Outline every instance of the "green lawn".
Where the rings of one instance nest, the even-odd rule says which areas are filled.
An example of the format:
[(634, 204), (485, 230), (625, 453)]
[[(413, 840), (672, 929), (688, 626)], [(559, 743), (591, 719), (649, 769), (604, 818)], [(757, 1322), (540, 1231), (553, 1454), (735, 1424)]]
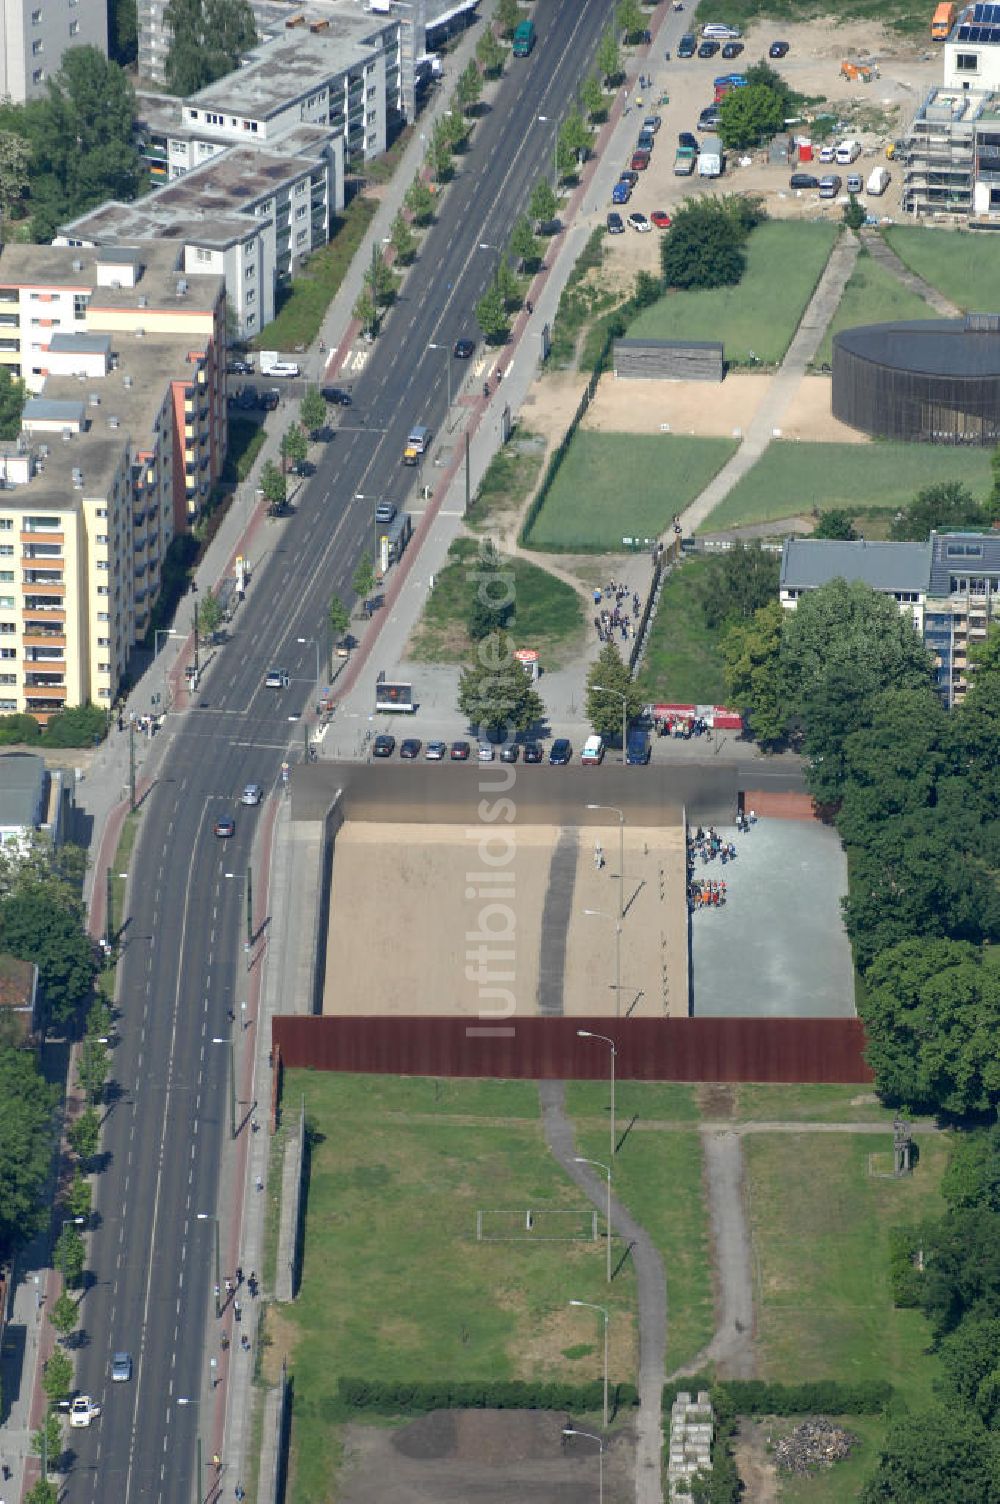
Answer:
[(299, 345), (309, 345), (317, 336), (327, 309), (340, 286), (378, 208), (376, 200), (358, 196), (332, 224), (330, 241), (310, 256), (303, 269), (289, 284), (279, 289), (278, 310), (276, 316), (252, 342), (255, 349), (276, 348), (285, 352), (294, 352)]
[[(294, 1305), (268, 1311), (268, 1335), (287, 1355), (294, 1388), (290, 1499), (295, 1504), (322, 1504), (334, 1498), (338, 1447), (336, 1386), (339, 1375), (368, 1375), (389, 1380), (556, 1376), (585, 1380), (599, 1374), (599, 1346), (593, 1324), (567, 1306), (569, 1297), (611, 1305), (613, 1377), (635, 1381), (634, 1278), (628, 1262), (608, 1292), (601, 1238), (597, 1241), (476, 1242), (476, 1209), (534, 1210), (537, 1230), (547, 1207), (590, 1213), (589, 1205), (549, 1156), (525, 1085), (362, 1080), (317, 1072), (291, 1072), (285, 1082), (285, 1100), (296, 1108), (303, 1098), (311, 1136), (301, 1290)], [(527, 1115), (471, 1126), (467, 1118), (512, 1108)], [(426, 1117), (446, 1103), (454, 1117)]]
[[(875, 19), (890, 29), (909, 35), (918, 35), (925, 44), (929, 28), (927, 5), (917, 0), (842, 0), (836, 11), (839, 24), (846, 29), (854, 19)], [(800, 22), (815, 18), (826, 18), (831, 14), (828, 0), (725, 0), (725, 4), (712, 10), (712, 15), (725, 22), (746, 25), (764, 18), (778, 35), (781, 29), (777, 24), (781, 19)]]
[(231, 484), (241, 483), (247, 479), (255, 461), (266, 440), (266, 431), (263, 425), (243, 417), (230, 416), (228, 427), (228, 446), (222, 479)]
[(624, 539), (638, 539), (640, 545), (664, 532), (674, 515), (684, 510), (735, 452), (736, 442), (719, 438), (695, 438), (673, 435), (624, 435), (578, 430), (528, 538), (528, 546), (539, 550), (584, 552), (624, 550)]
[(910, 1405), (928, 1401), (937, 1363), (926, 1353), (931, 1334), (924, 1318), (917, 1311), (893, 1309), (889, 1291), (887, 1238), (891, 1225), (942, 1213), (938, 1187), (949, 1149), (946, 1136), (917, 1136), (921, 1159), (914, 1175), (901, 1181), (873, 1178), (867, 1172), (868, 1155), (874, 1151), (888, 1161), (892, 1135), (825, 1135), (804, 1133), (797, 1135), (751, 1135), (744, 1140), (756, 1279), (759, 1366), (762, 1376), (791, 1382), (826, 1376), (846, 1380), (881, 1377), (895, 1384)]
[[(641, 313), (627, 331), (630, 338), (722, 340), (727, 362), (747, 364), (753, 355), (766, 364), (777, 364), (783, 357), (832, 249), (839, 227), (823, 223), (798, 223), (771, 221), (756, 228), (747, 241), (747, 269), (739, 285), (712, 290), (672, 292)], [(711, 401), (711, 388), (706, 386), (706, 401)]]
[(509, 515), (520, 508), (534, 489), (543, 463), (545, 448), (544, 440), (519, 423), (508, 443), (496, 453), (487, 468), (466, 517), (467, 524), (474, 529), (489, 527), (499, 517)]
[(833, 336), (842, 330), (866, 324), (899, 320), (935, 319), (940, 315), (923, 298), (909, 290), (889, 271), (862, 249), (836, 311), (828, 326), (813, 362), (816, 367), (831, 366)]
[[(635, 1115), (640, 1121), (695, 1122), (699, 1119), (696, 1088), (688, 1084), (627, 1081), (618, 1081), (616, 1113), (623, 1125)], [(571, 1082), (566, 1084), (566, 1109), (568, 1114), (577, 1119), (596, 1117), (606, 1118), (609, 1106), (609, 1088), (604, 1082)], [(608, 1051), (598, 1042), (594, 1042), (593, 1049)]]
[(693, 556), (670, 573), (662, 589), (639, 678), (644, 695), (651, 702), (722, 703), (724, 699), (723, 666), (716, 634), (706, 627), (699, 599), (701, 582), (715, 562), (711, 557)]
[(1000, 310), (1000, 247), (990, 235), (908, 226), (892, 226), (881, 232), (889, 245), (909, 268), (966, 311), (989, 312)]
[(830, 1085), (824, 1084), (786, 1085), (741, 1084), (735, 1088), (734, 1118), (745, 1121), (864, 1122), (893, 1121), (894, 1111), (868, 1099), (874, 1096), (873, 1088), (853, 1085)]
[[(509, 574), (515, 609), (511, 629), (515, 642), (538, 649), (546, 669), (558, 667), (563, 657), (576, 646), (584, 625), (583, 602), (580, 594), (569, 585), (524, 559), (502, 556), (502, 571)], [(450, 546), (448, 563), (435, 577), (435, 584), (410, 643), (409, 656), (419, 662), (455, 662), (470, 658), (474, 647), (466, 632), (465, 625), (478, 585), (476, 565), (480, 545), (476, 539), (459, 538)]]
[(867, 504), (896, 509), (906, 505), (922, 487), (952, 479), (964, 483), (978, 496), (986, 496), (991, 485), (990, 450), (881, 442), (866, 444), (828, 444), (773, 441), (756, 464), (713, 511), (697, 531), (709, 533), (733, 527), (808, 514), (814, 509), (845, 508), (854, 515)]

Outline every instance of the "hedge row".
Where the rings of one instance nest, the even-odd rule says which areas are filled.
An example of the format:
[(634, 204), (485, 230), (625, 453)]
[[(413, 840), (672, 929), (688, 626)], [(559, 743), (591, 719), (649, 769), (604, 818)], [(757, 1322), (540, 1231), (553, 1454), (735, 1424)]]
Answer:
[[(599, 1380), (585, 1384), (535, 1383), (524, 1381), (416, 1381), (409, 1383), (395, 1383), (361, 1378), (341, 1377), (338, 1382), (338, 1394), (341, 1401), (352, 1410), (398, 1415), (421, 1414), (436, 1410), (465, 1408), (562, 1410), (578, 1413), (601, 1410), (604, 1390)], [(639, 1404), (634, 1384), (618, 1383), (608, 1392), (612, 1412)]]
[(673, 1381), (663, 1387), (663, 1409), (669, 1411), (678, 1393), (685, 1390), (695, 1396), (699, 1389), (710, 1389), (723, 1408), (735, 1414), (755, 1414), (784, 1415), (823, 1413), (830, 1414), (873, 1414), (883, 1411), (892, 1397), (894, 1387), (886, 1381), (876, 1380), (850, 1382), (819, 1380), (796, 1384), (787, 1384), (757, 1380), (730, 1380), (714, 1381), (706, 1374)]
[(917, 1308), (921, 1301), (921, 1274), (916, 1262), (921, 1242), (921, 1233), (919, 1228), (913, 1225), (892, 1226), (889, 1231), (889, 1250), (890, 1284), (894, 1306), (898, 1308)]

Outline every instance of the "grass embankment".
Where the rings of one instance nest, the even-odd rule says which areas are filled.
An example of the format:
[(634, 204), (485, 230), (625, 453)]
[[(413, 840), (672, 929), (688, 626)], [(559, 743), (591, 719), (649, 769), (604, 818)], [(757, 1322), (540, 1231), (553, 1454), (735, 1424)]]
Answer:
[(603, 1241), (476, 1241), (477, 1209), (503, 1209), (517, 1212), (520, 1229), (526, 1209), (534, 1208), (536, 1229), (543, 1228), (545, 1208), (589, 1212), (589, 1205), (553, 1162), (541, 1136), (536, 1089), (529, 1083), (425, 1082), (293, 1072), (285, 1080), (285, 1095), (292, 1112), (303, 1098), (311, 1135), (301, 1290), (293, 1307), (269, 1313), (270, 1366), (287, 1350), (294, 1389), (290, 1498), (297, 1504), (326, 1504), (339, 1446), (337, 1384), (339, 1375), (365, 1375), (379, 1379), (592, 1378), (600, 1373), (600, 1343), (587, 1314), (567, 1307), (569, 1297), (611, 1306), (611, 1369), (616, 1378), (635, 1379), (634, 1281), (628, 1261), (609, 1293), (605, 1282)]
[(773, 441), (757, 463), (709, 515), (697, 531), (708, 533), (841, 507), (856, 516), (862, 503), (894, 511), (908, 504), (920, 489), (935, 483), (953, 480), (963, 482), (977, 497), (984, 497), (991, 487), (990, 450), (882, 442), (867, 444), (827, 444)]
[(912, 271), (924, 279), (964, 311), (995, 311), (1000, 309), (1000, 249), (991, 236), (982, 233), (907, 226), (892, 226), (881, 231), (888, 245)]
[(230, 416), (228, 427), (229, 442), (221, 480), (229, 484), (241, 483), (246, 480), (266, 440), (266, 432), (263, 425), (242, 417)]
[(646, 699), (653, 703), (724, 703), (723, 663), (719, 649), (719, 633), (707, 627), (701, 605), (701, 596), (705, 580), (716, 562), (712, 557), (696, 556), (685, 560), (681, 566), (671, 572), (663, 586), (638, 681)]
[(276, 316), (252, 342), (253, 348), (276, 348), (285, 352), (294, 351), (299, 345), (307, 346), (316, 338), (329, 305), (339, 289), (379, 205), (372, 200), (358, 195), (333, 223), (329, 242), (311, 255), (300, 273), (288, 284), (279, 289)]
[(466, 517), (467, 525), (475, 529), (488, 527), (500, 520), (507, 520), (520, 509), (536, 485), (544, 458), (545, 440), (518, 423), (510, 440), (494, 456), (486, 470)]
[[(546, 669), (556, 668), (575, 646), (584, 628), (583, 598), (571, 586), (526, 560), (501, 555), (501, 572), (509, 577), (515, 612), (509, 627), (516, 644), (536, 648)], [(465, 629), (481, 577), (476, 568), (480, 545), (476, 539), (459, 538), (450, 546), (448, 564), (435, 576), (434, 586), (409, 645), (409, 656), (417, 661), (454, 663), (471, 659), (475, 645)]]
[(840, 227), (828, 224), (768, 221), (753, 231), (747, 243), (747, 268), (737, 286), (709, 290), (670, 292), (636, 318), (628, 330), (628, 338), (710, 340), (723, 341), (726, 362), (738, 364), (778, 364), (782, 359), (828, 259)]
[(830, 367), (832, 360), (833, 336), (844, 329), (880, 322), (933, 319), (939, 316), (934, 308), (921, 297), (902, 284), (894, 275), (863, 250), (859, 254), (838, 306), (827, 328), (813, 362), (813, 367)]
[[(926, 4), (916, 0), (844, 0), (837, 8), (837, 23), (848, 36), (851, 21), (872, 20), (903, 34), (927, 38), (929, 29), (929, 13)], [(796, 22), (827, 18), (831, 14), (828, 0), (727, 0), (721, 11), (721, 18), (729, 24), (738, 23), (744, 26), (763, 19), (770, 23), (785, 20)]]
[(626, 540), (656, 539), (669, 525), (672, 517), (686, 508), (735, 452), (736, 442), (721, 438), (696, 438), (674, 435), (621, 435), (578, 430), (530, 533), (529, 547), (550, 551), (621, 552)]

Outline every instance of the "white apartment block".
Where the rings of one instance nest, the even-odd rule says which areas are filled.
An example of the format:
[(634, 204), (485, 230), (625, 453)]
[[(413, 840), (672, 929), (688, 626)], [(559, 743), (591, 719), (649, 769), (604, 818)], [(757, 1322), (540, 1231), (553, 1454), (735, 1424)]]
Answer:
[(0, 99), (8, 98), (15, 103), (46, 96), (45, 81), (57, 72), (67, 48), (91, 44), (106, 55), (108, 42), (107, 7), (103, 0), (0, 0)]
[(54, 247), (10, 246), (0, 256), (0, 359), (36, 393), (26, 404), (19, 440), (0, 447), (0, 713), (28, 711), (44, 722), (55, 710), (89, 701), (111, 709), (133, 645), (146, 633), (161, 584), (163, 561), (171, 540), (198, 514), (219, 474), (226, 444), (224, 283), (219, 276), (184, 276), (177, 245), (161, 243), (94, 253)]
[(1000, 5), (975, 3), (960, 7), (957, 20), (944, 46), (943, 85), (945, 89), (973, 89), (990, 92), (1000, 90)]

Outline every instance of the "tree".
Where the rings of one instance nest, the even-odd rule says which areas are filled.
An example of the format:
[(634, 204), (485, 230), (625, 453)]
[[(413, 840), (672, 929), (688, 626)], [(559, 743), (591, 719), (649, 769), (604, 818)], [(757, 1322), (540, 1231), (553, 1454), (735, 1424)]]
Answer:
[(623, 660), (615, 641), (610, 638), (603, 646), (598, 657), (589, 670), (587, 680), (587, 716), (595, 733), (609, 743), (621, 736), (623, 717), (622, 695), (626, 696), (624, 715), (626, 728), (640, 717), (645, 698), (637, 684), (633, 681), (629, 667)]
[(521, 8), (517, 0), (498, 0), (494, 20), (499, 27), (501, 34), (507, 37), (512, 36), (523, 15)]
[(469, 114), (473, 113), (479, 102), (483, 91), (483, 81), (482, 76), (475, 60), (471, 59), (458, 79), (457, 91), (459, 102), (463, 110)]
[(359, 560), (352, 578), (352, 587), (357, 597), (363, 598), (369, 595), (375, 583), (375, 577), (374, 566), (371, 558), (366, 555)]
[(756, 540), (748, 545), (738, 541), (720, 557), (713, 560), (699, 593), (699, 603), (709, 631), (716, 632), (725, 622), (739, 618), (749, 620), (755, 612), (777, 598), (781, 562), (777, 555), (764, 551)]
[(749, 84), (745, 87), (731, 89), (722, 99), (719, 108), (718, 134), (726, 151), (737, 151), (758, 145), (783, 129), (785, 114), (784, 101), (780, 95), (767, 86), (759, 84)]
[(822, 512), (812, 534), (814, 538), (832, 540), (855, 541), (858, 537), (850, 512), (840, 509), (831, 509)]
[(308, 452), (308, 441), (300, 423), (291, 424), (282, 436), (279, 447), (284, 467), (299, 464), (306, 459)]
[(97, 1104), (101, 1099), (110, 1070), (110, 1059), (107, 1047), (100, 1039), (87, 1037), (81, 1044), (78, 1063), (78, 1084), (90, 1103)]
[(73, 1178), (66, 1196), (66, 1208), (73, 1217), (89, 1218), (92, 1207), (92, 1188), (90, 1182), (84, 1176), (78, 1164), (74, 1169)]
[(948, 1387), (959, 1402), (974, 1413), (983, 1424), (995, 1430), (1000, 1422), (1000, 1313), (972, 1312), (964, 1317), (953, 1331), (944, 1337), (938, 1346), (938, 1354)]
[(42, 1194), (51, 1161), (57, 1096), (56, 1090), (44, 1081), (31, 1054), (7, 1045), (0, 1048), (0, 1257), (7, 1255), (36, 1232), (47, 1220), (48, 1212)]
[(68, 1396), (73, 1383), (73, 1363), (62, 1349), (57, 1348), (46, 1361), (43, 1366), (42, 1387), (50, 1403), (54, 1405)]
[(666, 286), (682, 288), (710, 288), (739, 283), (745, 269), (745, 233), (723, 203), (717, 200), (705, 199), (686, 203), (674, 216), (670, 233), (661, 243), (661, 263)]
[(596, 57), (597, 66), (606, 83), (610, 84), (620, 78), (622, 73), (621, 55), (614, 31), (609, 28), (602, 35), (597, 48)]
[(352, 316), (374, 335), (377, 325), (377, 318), (375, 305), (370, 292), (365, 286), (358, 295), (352, 308)]
[(67, 1138), (71, 1149), (84, 1164), (93, 1159), (98, 1149), (100, 1133), (100, 1117), (93, 1108), (88, 1108), (73, 1121), (67, 1131)]
[(0, 904), (0, 947), (19, 958), (35, 962), (37, 969), (46, 1021), (68, 1026), (90, 994), (95, 966), (91, 943), (81, 927), (78, 913), (54, 906), (49, 893), (41, 888), (17, 893)]
[(961, 482), (941, 482), (923, 488), (905, 510), (894, 519), (890, 529), (890, 536), (893, 540), (926, 541), (932, 531), (962, 530), (970, 526), (975, 527), (986, 525), (986, 512)]
[(584, 82), (581, 91), (581, 101), (590, 119), (596, 122), (604, 119), (608, 112), (609, 103), (600, 79), (596, 74), (590, 74)]
[(16, 713), (8, 715), (0, 716), (0, 745), (15, 745), (39, 740), (42, 735), (42, 729), (36, 718), (26, 713)]
[(48, 1411), (41, 1427), (31, 1435), (33, 1455), (45, 1458), (47, 1468), (51, 1467), (61, 1454), (62, 1448), (62, 1435), (58, 1416)]
[(49, 747), (85, 747), (96, 746), (107, 733), (107, 711), (89, 702), (83, 705), (68, 708), (51, 717), (43, 733), (43, 740)]
[(564, 136), (560, 133), (556, 143), (555, 156), (555, 169), (557, 182), (561, 183), (576, 176), (579, 164), (576, 152)]
[(886, 821), (897, 825), (899, 816), (913, 816), (921, 824), (934, 821), (941, 780), (954, 769), (954, 755), (950, 746), (951, 730), (946, 711), (931, 684), (915, 687), (900, 687), (883, 691), (870, 702), (868, 722), (846, 738), (843, 749), (843, 792), (836, 825), (847, 847), (879, 844)]
[(529, 213), (532, 220), (539, 226), (549, 224), (555, 216), (558, 206), (558, 200), (554, 191), (547, 179), (541, 179), (534, 187), (529, 204)]
[(646, 18), (637, 0), (619, 0), (616, 9), (616, 20), (619, 31), (624, 34), (628, 41), (632, 41), (640, 36), (646, 28)]
[(15, 216), (15, 211), (20, 209), (29, 187), (29, 172), (31, 160), (31, 147), (23, 137), (13, 132), (0, 130), (0, 215), (7, 221)]
[(443, 131), (443, 136), (452, 151), (463, 151), (467, 143), (471, 128), (460, 107), (446, 110), (440, 121)]
[(923, 1276), (919, 1283), (920, 1303), (937, 1338), (957, 1329), (968, 1312), (991, 1314), (1000, 1308), (1000, 1216), (978, 1206), (957, 1211), (923, 1228), (922, 1239), (924, 1258)]
[(1000, 1214), (1000, 1125), (994, 1124), (987, 1128), (967, 1130), (955, 1138), (951, 1146), (947, 1166), (941, 1179), (941, 1193), (950, 1208), (964, 1208), (978, 1205)]
[(523, 295), (521, 286), (517, 277), (504, 255), (497, 264), (495, 286), (503, 302), (505, 310), (512, 310), (520, 306), (523, 301)]
[(170, 0), (164, 12), (164, 21), (173, 34), (166, 64), (167, 82), (171, 92), (183, 96), (191, 94), (237, 69), (241, 59), (257, 42), (256, 24), (251, 6), (244, 0)]
[(462, 671), (458, 697), (458, 707), (479, 736), (504, 731), (508, 737), (530, 730), (544, 715), (543, 704), (531, 680), (518, 660), (513, 657), (513, 645), (506, 633), (493, 632), (479, 644), (476, 663)]
[(24, 1497), (24, 1504), (58, 1504), (59, 1491), (56, 1485), (49, 1480), (40, 1478), (33, 1485)]
[(418, 175), (407, 190), (404, 199), (404, 204), (418, 226), (428, 225), (433, 218), (435, 201), (433, 193), (425, 181)]
[(74, 1287), (81, 1284), (85, 1261), (85, 1247), (82, 1238), (73, 1225), (65, 1223), (54, 1247), (54, 1257), (56, 1266), (68, 1286)]
[(407, 265), (412, 262), (416, 254), (417, 246), (417, 239), (409, 222), (403, 212), (398, 212), (393, 221), (390, 232), (391, 241), (396, 254), (396, 258), (400, 265)]
[(223, 623), (224, 613), (218, 595), (209, 589), (204, 591), (198, 599), (197, 618), (199, 636), (202, 641), (211, 642)]
[(858, 231), (864, 226), (867, 216), (867, 210), (863, 203), (859, 201), (855, 194), (850, 193), (848, 203), (844, 205), (843, 214), (844, 223), (851, 231)]
[(49, 1319), (60, 1339), (65, 1340), (77, 1328), (79, 1321), (79, 1309), (77, 1304), (65, 1289), (49, 1310)]
[(477, 321), (487, 342), (491, 344), (503, 344), (509, 335), (510, 323), (505, 303), (497, 282), (495, 280), (476, 304), (475, 311)]
[(268, 506), (268, 514), (272, 516), (278, 515), (285, 508), (287, 496), (287, 489), (285, 477), (271, 461), (267, 461), (262, 468), (260, 479), (261, 488)]
[(579, 109), (574, 106), (564, 118), (559, 131), (559, 139), (578, 160), (584, 159), (589, 152), (592, 140), (592, 133)]
[(479, 641), (494, 633), (503, 631), (509, 626), (515, 605), (513, 579), (509, 569), (503, 569), (500, 555), (492, 541), (486, 538), (480, 545), (475, 571), (470, 571), (471, 579), (475, 586), (472, 602), (466, 624), (468, 635), (475, 641)]
[(8, 369), (0, 368), (0, 439), (13, 440), (17, 438), (20, 432), (22, 411), (27, 397), (27, 389), (23, 380), (13, 378)]
[(314, 433), (325, 426), (327, 414), (326, 403), (318, 388), (309, 385), (301, 401), (299, 411), (299, 421), (307, 432)]
[(109, 0), (108, 12), (109, 28), (109, 56), (124, 69), (137, 62), (137, 36), (138, 32), (136, 0)]
[(445, 121), (440, 117), (433, 128), (427, 147), (426, 160), (434, 179), (439, 183), (447, 180), (452, 175), (453, 165), (452, 146)]
[(775, 745), (784, 739), (788, 728), (780, 669), (780, 657), (782, 634), (787, 613), (778, 601), (774, 601), (756, 611), (750, 621), (735, 621), (725, 632), (720, 641), (720, 649), (723, 659), (727, 699), (748, 713), (753, 734), (762, 745)]
[(350, 614), (347, 607), (339, 595), (333, 595), (329, 603), (327, 613), (327, 619), (330, 631), (334, 638), (338, 637), (347, 630), (350, 622)]
[(861, 1504), (996, 1504), (1000, 1497), (1000, 1464), (996, 1439), (970, 1417), (954, 1410), (938, 1407), (920, 1412), (900, 1414), (891, 1422), (874, 1475), (861, 1490)]
[(533, 269), (537, 267), (542, 258), (542, 247), (532, 231), (531, 223), (527, 216), (521, 216), (515, 224), (509, 244), (509, 251), (523, 269)]

